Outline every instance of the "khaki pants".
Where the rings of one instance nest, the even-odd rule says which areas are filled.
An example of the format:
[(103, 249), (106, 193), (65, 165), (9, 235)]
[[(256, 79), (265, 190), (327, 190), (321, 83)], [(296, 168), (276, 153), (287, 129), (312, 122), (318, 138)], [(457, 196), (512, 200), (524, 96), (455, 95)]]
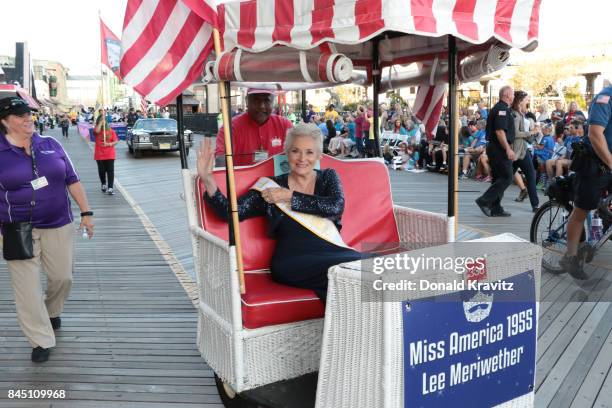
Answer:
[[(55, 346), (55, 336), (49, 319), (60, 315), (63, 310), (64, 303), (68, 296), (72, 285), (73, 254), (74, 229), (71, 223), (60, 228), (48, 229), (33, 229), (34, 251), (34, 258), (28, 260), (6, 261), (11, 275), (18, 320), (21, 328), (33, 348), (39, 346), (46, 348)], [(46, 299), (43, 295), (40, 276), (41, 266), (47, 276), (47, 284)]]

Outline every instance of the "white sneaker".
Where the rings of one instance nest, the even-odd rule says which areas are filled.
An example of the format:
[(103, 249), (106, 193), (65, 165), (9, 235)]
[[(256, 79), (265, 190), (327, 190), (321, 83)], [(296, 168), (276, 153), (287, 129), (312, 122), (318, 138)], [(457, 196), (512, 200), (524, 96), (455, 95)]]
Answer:
[(113, 188), (108, 188), (107, 194), (108, 193), (110, 195), (115, 195)]
[(107, 192), (107, 188), (106, 184), (102, 184), (101, 186), (101, 190), (103, 193)]

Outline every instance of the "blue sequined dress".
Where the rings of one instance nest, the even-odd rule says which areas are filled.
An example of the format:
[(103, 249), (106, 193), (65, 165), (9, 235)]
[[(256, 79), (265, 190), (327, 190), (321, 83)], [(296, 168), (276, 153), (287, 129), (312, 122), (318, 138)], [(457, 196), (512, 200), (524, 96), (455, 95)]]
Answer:
[[(268, 220), (268, 230), (270, 235), (276, 239), (276, 245), (270, 267), (273, 279), (280, 283), (302, 288), (312, 289), (324, 302), (327, 291), (327, 272), (330, 267), (337, 264), (361, 259), (366, 256), (354, 250), (337, 246), (322, 239), (285, 214), (273, 204), (266, 203), (258, 191), (250, 190), (238, 199), (238, 214), (240, 220), (252, 217), (265, 215)], [(321, 216), (331, 219), (340, 231), (341, 225), (341, 218), (344, 207), (344, 197), (339, 178), (333, 168), (317, 171), (314, 195), (308, 195), (294, 191), (291, 203), (292, 210)], [(204, 198), (221, 218), (227, 220), (228, 200), (217, 190), (211, 198), (205, 193)], [(288, 188), (288, 174), (271, 178), (282, 187)]]

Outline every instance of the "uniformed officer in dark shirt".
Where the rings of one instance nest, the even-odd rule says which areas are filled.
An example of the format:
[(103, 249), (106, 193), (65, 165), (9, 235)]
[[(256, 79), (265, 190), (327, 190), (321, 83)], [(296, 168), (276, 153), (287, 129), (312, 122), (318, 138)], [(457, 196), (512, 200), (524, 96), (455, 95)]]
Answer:
[(561, 267), (575, 278), (584, 280), (589, 278), (583, 269), (580, 261), (577, 256), (579, 241), (588, 212), (598, 207), (603, 192), (612, 189), (612, 86), (609, 82), (606, 87), (594, 98), (589, 110), (588, 129), (588, 134), (584, 143), (592, 148), (592, 155), (584, 167), (579, 168), (576, 172), (574, 183), (575, 196), (574, 201), (574, 207), (569, 218), (567, 228), (567, 252), (559, 262)]
[(513, 178), (513, 172), (512, 163), (516, 158), (511, 146), (515, 138), (515, 127), (511, 107), (514, 97), (514, 92), (511, 86), (503, 86), (499, 92), (499, 101), (490, 111), (487, 119), (486, 132), (488, 142), (486, 150), (489, 160), (492, 176), (492, 183), (488, 190), (480, 197), (476, 199), (476, 203), (486, 216), (510, 216), (510, 213), (506, 212), (500, 204), (505, 191), (512, 182)]

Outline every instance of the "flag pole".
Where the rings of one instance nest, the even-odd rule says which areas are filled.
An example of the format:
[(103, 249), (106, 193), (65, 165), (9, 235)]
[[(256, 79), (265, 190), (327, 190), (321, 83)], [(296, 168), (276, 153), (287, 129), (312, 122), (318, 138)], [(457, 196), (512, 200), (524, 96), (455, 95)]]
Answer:
[[(102, 57), (100, 60), (101, 84), (101, 91), (102, 111), (103, 117), (102, 121), (103, 139), (103, 144), (105, 147), (107, 142), (106, 137), (106, 120), (105, 103), (104, 92), (105, 94), (104, 83), (104, 69), (102, 61)], [(102, 28), (101, 12), (102, 11), (98, 10), (99, 18), (99, 24)], [(94, 125), (94, 131), (95, 129), (95, 123)], [(102, 54), (102, 48), (101, 51)]]
[(102, 114), (103, 118), (102, 119), (103, 140), (103, 144), (105, 147), (107, 142), (106, 137), (106, 119), (105, 104), (105, 100), (104, 93), (105, 95), (104, 80), (104, 72), (102, 64), (101, 65), (101, 90), (102, 110)]
[[(228, 196), (230, 205), (230, 224), (229, 245), (236, 247), (236, 256), (241, 295), (245, 293), (244, 271), (242, 255), (242, 250), (239, 226), (239, 219), (237, 209), (237, 203), (235, 183), (232, 145), (231, 136), (231, 123), (228, 105), (231, 96), (230, 91), (229, 82), (221, 81), (219, 84), (219, 91), (221, 102), (221, 108), (223, 123), (225, 146), (226, 169), (227, 175)], [(221, 48), (220, 35), (218, 29), (213, 28), (213, 38), (216, 56), (220, 55), (222, 51)]]

